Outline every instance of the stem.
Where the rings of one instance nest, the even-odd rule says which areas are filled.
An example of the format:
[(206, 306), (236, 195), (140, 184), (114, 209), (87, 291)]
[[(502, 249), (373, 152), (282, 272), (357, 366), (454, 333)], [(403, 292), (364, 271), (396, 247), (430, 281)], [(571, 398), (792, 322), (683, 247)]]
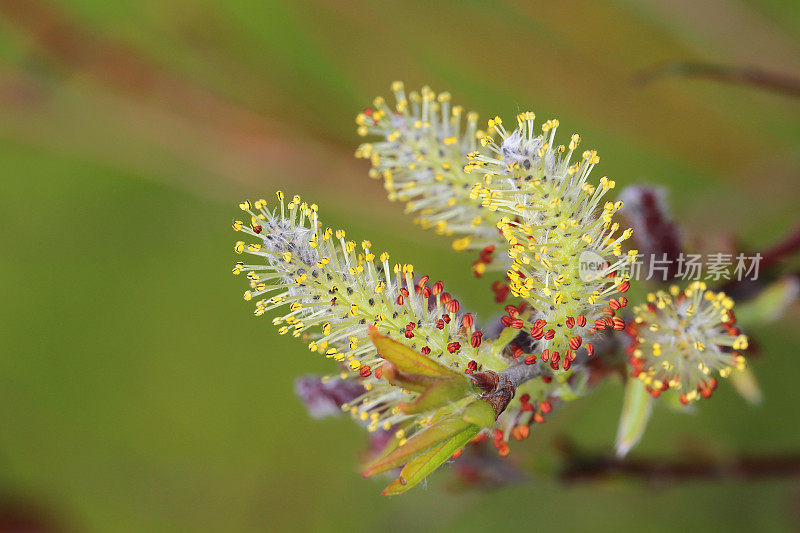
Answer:
[(750, 86), (775, 92), (793, 97), (800, 97), (800, 79), (795, 77), (766, 71), (753, 67), (734, 67), (710, 63), (696, 62), (675, 61), (657, 64), (641, 71), (637, 74), (634, 81), (639, 84), (644, 85), (651, 83), (656, 80), (670, 76), (677, 76), (706, 78), (732, 84)]

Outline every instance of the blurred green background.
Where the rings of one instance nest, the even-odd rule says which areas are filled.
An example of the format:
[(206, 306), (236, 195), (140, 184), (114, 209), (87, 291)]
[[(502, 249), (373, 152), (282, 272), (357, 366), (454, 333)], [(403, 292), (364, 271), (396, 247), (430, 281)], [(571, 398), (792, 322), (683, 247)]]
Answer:
[[(599, 170), (625, 185), (642, 181), (668, 187), (674, 212), (696, 249), (713, 248), (735, 236), (751, 250), (770, 246), (795, 224), (800, 196), (800, 100), (734, 86), (674, 78), (640, 88), (630, 81), (637, 70), (665, 60), (696, 60), (749, 65), (800, 76), (800, 4), (794, 1), (652, 0), (533, 2), (359, 2), (4, 0), (0, 4), (0, 297), (0, 504), (44, 524), (77, 531), (512, 530), (761, 530), (800, 529), (800, 485), (793, 479), (755, 482), (695, 482), (656, 489), (631, 480), (564, 486), (545, 474), (497, 491), (446, 492), (448, 473), (435, 474), (429, 486), (390, 500), (379, 495), (382, 481), (362, 480), (355, 470), (365, 435), (346, 418), (312, 421), (292, 392), (294, 377), (332, 368), (289, 338), (280, 337), (241, 300), (242, 280), (229, 275), (236, 236), (229, 227), (241, 198), (269, 198), (277, 187), (317, 202), (328, 224), (339, 226), (448, 283), (465, 306), (488, 318), (495, 312), (487, 286), (469, 275), (471, 258), (451, 252), (448, 241), (412, 226), (399, 205), (386, 203), (381, 184), (368, 178), (366, 162), (354, 160), (356, 114), (396, 79), (452, 92), (456, 101), (487, 116), (533, 108), (540, 117), (558, 116), (566, 134), (575, 130), (602, 155)], [(762, 406), (749, 406), (726, 385), (692, 417), (658, 409), (636, 454), (779, 452), (800, 449), (798, 305), (781, 321), (753, 332), (766, 355), (752, 364), (766, 394)], [(590, 450), (607, 451), (613, 442), (623, 390), (607, 382), (586, 400), (569, 405), (524, 443), (512, 446), (512, 460), (525, 465), (553, 465), (552, 441), (563, 433)]]

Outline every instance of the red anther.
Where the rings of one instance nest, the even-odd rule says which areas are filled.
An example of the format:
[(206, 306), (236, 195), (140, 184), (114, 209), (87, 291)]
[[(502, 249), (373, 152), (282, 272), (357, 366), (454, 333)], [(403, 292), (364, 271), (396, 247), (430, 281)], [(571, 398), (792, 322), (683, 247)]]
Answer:
[(409, 296), (409, 292), (406, 288), (402, 287), (404, 288), (400, 288), (399, 292), (404, 296), (407, 297)]
[(551, 360), (550, 365), (550, 367), (554, 370), (558, 370), (559, 366), (559, 361), (557, 361)]
[(545, 418), (539, 413), (534, 413), (533, 418), (534, 422), (541, 424), (545, 423)]
[(524, 326), (524, 321), (521, 319), (517, 318), (517, 319), (512, 320), (511, 325), (512, 328), (517, 329), (522, 329)]
[(614, 317), (613, 322), (613, 329), (620, 331), (624, 330), (626, 326), (625, 321), (620, 317)]
[(443, 291), (443, 283), (440, 281), (438, 281), (433, 285), (432, 290), (433, 295), (438, 295), (442, 293)]
[(410, 330), (406, 330), (405, 333), (405, 337), (409, 339), (413, 338), (414, 337), (414, 333)]
[(446, 313), (442, 315), (442, 319), (443, 319), (445, 323), (449, 324), (451, 322), (451, 318), (449, 314)]
[(552, 377), (550, 376), (542, 376), (542, 378), (541, 378), (543, 382), (548, 384), (552, 382)]
[(444, 321), (442, 319), (438, 319), (436, 323), (436, 328), (440, 330), (444, 329), (445, 325)]
[(543, 329), (547, 324), (548, 323), (544, 320), (542, 319), (538, 319), (534, 322), (533, 327), (539, 329)]
[(456, 459), (462, 455), (462, 449), (460, 449), (458, 450), (452, 454), (451, 458), (454, 459)]
[(493, 253), (495, 249), (495, 245), (488, 245), (481, 251), (481, 255), (488, 255)]
[(372, 372), (370, 367), (368, 366), (363, 366), (360, 370), (359, 372), (360, 376), (365, 378), (371, 375)]
[(739, 336), (741, 332), (739, 328), (738, 328), (733, 327), (728, 330), (728, 334), (733, 337), (735, 337)]
[(513, 305), (506, 305), (504, 309), (509, 316), (514, 317), (518, 315), (519, 311), (517, 307)]
[(540, 408), (542, 412), (546, 414), (550, 412), (552, 408), (552, 405), (548, 402), (550, 401), (544, 401), (540, 403)]
[(532, 337), (536, 340), (540, 340), (544, 335), (544, 333), (541, 329), (533, 328), (530, 333)]
[(503, 432), (495, 428), (493, 437), (495, 442), (501, 442), (503, 439)]
[(630, 288), (630, 283), (627, 281), (623, 281), (617, 288), (617, 289), (620, 293), (624, 293), (625, 292)]
[(523, 440), (519, 432), (519, 426), (516, 426), (512, 428), (512, 433), (511, 431), (512, 436), (515, 440), (519, 441)]
[(688, 403), (688, 399), (686, 394), (681, 394), (679, 398), (679, 400), (683, 405), (687, 405)]
[(417, 286), (421, 288), (424, 287), (429, 279), (429, 276), (427, 275), (423, 275), (420, 279)]
[(366, 108), (365, 110), (364, 108), (363, 114), (367, 116), (372, 116), (373, 112), (374, 111), (370, 108)]
[(574, 327), (575, 323), (575, 319), (573, 317), (569, 316), (568, 318), (567, 316), (565, 323), (566, 327), (570, 329)]
[(517, 306), (519, 310), (520, 314), (521, 313), (526, 309), (528, 304), (526, 303), (528, 302), (524, 301)]
[(473, 360), (470, 360), (467, 366), (467, 370), (464, 373), (471, 374), (477, 370), (478, 366), (477, 362)]
[(532, 365), (536, 363), (537, 359), (536, 355), (529, 355), (524, 359), (524, 363), (527, 365)]
[(517, 441), (523, 440), (529, 436), (529, 430), (528, 426), (520, 424), (522, 425), (515, 426), (512, 431), (512, 434)]
[(615, 311), (619, 309), (620, 306), (618, 302), (617, 301), (612, 299), (612, 300), (609, 301), (609, 305), (610, 309)]
[(569, 357), (565, 357), (562, 363), (563, 370), (569, 370), (569, 369), (571, 366), (571, 360)]
[(595, 320), (594, 325), (598, 330), (602, 330), (606, 328), (606, 325), (603, 319), (599, 318)]
[(585, 347), (587, 351), (588, 357), (589, 357), (593, 356), (594, 352), (594, 348), (592, 344), (590, 343), (586, 343)]
[(477, 348), (481, 345), (482, 339), (482, 332), (480, 331), (476, 331), (472, 333), (471, 340), (471, 345), (473, 348)]
[(451, 312), (452, 313), (457, 313), (460, 307), (459, 301), (454, 299), (447, 302), (446, 306), (447, 310)]
[(617, 301), (619, 304), (620, 308), (624, 307), (628, 304), (628, 300), (626, 297), (622, 296), (620, 296), (617, 300)]
[[(614, 278), (617, 276), (617, 272), (616, 271), (612, 271), (605, 277), (610, 278)], [(609, 266), (607, 262), (605, 266), (605, 267)]]
[(522, 403), (521, 406), (521, 410), (527, 412), (533, 411), (534, 408), (532, 404), (528, 403)]
[(525, 393), (519, 398), (520, 402), (524, 404), (529, 402), (530, 400), (530, 395), (527, 393)]
[(659, 389), (650, 389), (649, 391), (652, 397), (657, 399), (658, 398), (660, 397), (662, 391)]
[(380, 366), (375, 370), (374, 374), (376, 379), (380, 379), (382, 378), (383, 368), (384, 367)]
[(711, 397), (712, 393), (712, 389), (705, 387), (707, 388), (702, 388), (700, 391), (701, 396), (706, 399)]
[(583, 315), (578, 315), (576, 319), (578, 326), (583, 327), (585, 326), (587, 321), (585, 316)]
[(510, 290), (509, 287), (506, 286), (501, 289), (497, 291), (496, 291), (494, 299), (496, 303), (501, 303), (505, 301)]
[(484, 442), (488, 439), (488, 435), (484, 432), (480, 432), (468, 442), (472, 443), (470, 444), (478, 444)]
[(261, 233), (262, 229), (263, 230), (262, 226), (258, 225), (253, 225), (252, 228), (253, 231), (257, 234)]
[(509, 455), (510, 451), (508, 444), (504, 443), (498, 448), (498, 453), (501, 457), (505, 457)]
[(524, 351), (520, 347), (515, 344), (511, 344), (510, 347), (512, 353), (512, 357), (515, 359), (519, 357), (524, 354)]
[(606, 308), (604, 308), (602, 312), (603, 312), (604, 315), (612, 317), (615, 315), (615, 311), (612, 309), (608, 307)]
[(422, 289), (422, 293), (423, 298), (427, 299), (431, 297), (432, 292), (430, 288), (426, 286)]
[(553, 339), (555, 335), (555, 332), (552, 328), (545, 333), (544, 338), (548, 340)]
[(445, 292), (441, 294), (441, 301), (443, 304), (447, 304), (448, 302), (452, 300), (452, 296), (449, 293)]
[(576, 356), (574, 351), (571, 349), (567, 349), (565, 352), (564, 356), (571, 361), (573, 361), (574, 360)]
[(430, 347), (426, 346), (421, 349), (421, 353), (425, 355), (429, 355), (431, 352), (431, 351)]
[(561, 357), (559, 352), (556, 351), (552, 353), (551, 358), (551, 363), (560, 361)]
[(404, 297), (402, 295), (398, 295), (396, 299), (396, 304), (399, 305), (403, 305), (404, 301)]
[(406, 326), (406, 330), (411, 330), (415, 329), (416, 325), (417, 324), (413, 322), (409, 322)]
[(610, 317), (605, 317), (604, 322), (607, 327), (612, 328), (614, 327), (614, 322), (612, 318)]
[(456, 342), (452, 342), (447, 345), (447, 348), (450, 353), (454, 353), (460, 349), (461, 347), (460, 343)]
[(580, 336), (574, 336), (570, 339), (569, 343), (569, 347), (573, 350), (576, 350), (581, 346), (582, 342), (582, 337)]
[(713, 378), (713, 377), (709, 379), (708, 384), (709, 388), (713, 391), (714, 390), (716, 390), (718, 384), (716, 378)]
[(541, 357), (543, 362), (547, 362), (549, 361), (550, 353), (549, 349), (544, 349), (542, 352)]
[(472, 327), (474, 323), (474, 319), (472, 314), (470, 313), (466, 313), (462, 318), (462, 324), (464, 327), (468, 329)]
[(510, 327), (513, 321), (512, 317), (511, 317), (507, 315), (503, 315), (500, 320), (502, 325), (505, 327)]

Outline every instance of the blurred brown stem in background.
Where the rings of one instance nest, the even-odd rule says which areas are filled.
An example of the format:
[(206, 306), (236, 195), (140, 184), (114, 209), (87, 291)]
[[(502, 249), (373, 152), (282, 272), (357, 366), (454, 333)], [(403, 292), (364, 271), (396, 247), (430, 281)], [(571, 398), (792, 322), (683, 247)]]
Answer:
[(634, 76), (634, 83), (641, 85), (646, 85), (661, 79), (672, 76), (706, 78), (731, 84), (746, 85), (779, 93), (793, 97), (800, 97), (800, 79), (792, 76), (770, 72), (754, 67), (736, 67), (702, 62), (671, 61), (656, 64), (641, 70)]
[(700, 457), (685, 459), (666, 459), (654, 457), (627, 459), (621, 459), (611, 454), (589, 454), (578, 449), (573, 442), (563, 437), (558, 439), (555, 446), (564, 458), (564, 465), (558, 473), (558, 478), (565, 482), (603, 481), (615, 477), (624, 477), (635, 478), (656, 485), (663, 485), (677, 481), (723, 480), (746, 480), (750, 481), (771, 478), (787, 478), (800, 476), (800, 453), (793, 452), (784, 454), (740, 455), (725, 458), (715, 457)]

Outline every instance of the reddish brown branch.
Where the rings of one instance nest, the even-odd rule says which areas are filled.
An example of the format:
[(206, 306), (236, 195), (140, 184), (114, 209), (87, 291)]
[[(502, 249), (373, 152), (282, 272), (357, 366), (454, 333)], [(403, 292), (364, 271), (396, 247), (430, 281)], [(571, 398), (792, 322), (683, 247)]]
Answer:
[(792, 254), (800, 251), (800, 222), (794, 230), (780, 242), (762, 253), (761, 268), (766, 269), (783, 259)]
[(800, 476), (800, 453), (792, 453), (769, 455), (742, 455), (726, 459), (712, 458), (669, 459), (649, 457), (645, 458), (620, 459), (613, 455), (583, 455), (572, 450), (566, 457), (566, 463), (559, 474), (559, 478), (566, 482), (583, 482), (600, 481), (615, 477), (630, 477), (654, 484), (667, 484), (677, 482), (708, 480), (758, 480), (770, 478), (788, 478)]
[(675, 61), (656, 64), (639, 72), (634, 79), (636, 83), (645, 85), (666, 77), (674, 76), (704, 78), (731, 84), (749, 86), (767, 90), (793, 97), (800, 97), (800, 79), (792, 76), (770, 72), (754, 67), (737, 67), (708, 63)]

